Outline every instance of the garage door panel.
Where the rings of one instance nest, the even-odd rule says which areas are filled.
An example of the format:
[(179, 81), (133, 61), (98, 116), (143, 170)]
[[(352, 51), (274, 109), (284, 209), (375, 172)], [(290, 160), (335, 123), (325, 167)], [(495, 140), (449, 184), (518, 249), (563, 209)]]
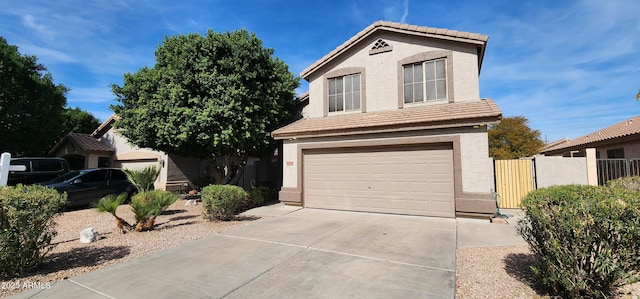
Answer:
[(451, 148), (435, 149), (399, 149), (393, 150), (376, 148), (353, 150), (340, 152), (334, 151), (303, 153), (303, 183), (304, 205), (310, 207), (391, 213), (454, 217), (453, 157)]

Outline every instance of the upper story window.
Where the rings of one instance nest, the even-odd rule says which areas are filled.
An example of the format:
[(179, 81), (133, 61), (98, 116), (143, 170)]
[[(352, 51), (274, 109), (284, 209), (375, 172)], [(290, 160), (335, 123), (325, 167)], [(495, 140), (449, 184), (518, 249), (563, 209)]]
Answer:
[(345, 111), (360, 110), (361, 97), (360, 74), (353, 74), (344, 76), (331, 78), (328, 79), (328, 113)]
[(404, 103), (416, 103), (434, 100), (438, 100), (447, 99), (447, 83), (446, 58), (427, 61), (403, 65), (403, 95)]

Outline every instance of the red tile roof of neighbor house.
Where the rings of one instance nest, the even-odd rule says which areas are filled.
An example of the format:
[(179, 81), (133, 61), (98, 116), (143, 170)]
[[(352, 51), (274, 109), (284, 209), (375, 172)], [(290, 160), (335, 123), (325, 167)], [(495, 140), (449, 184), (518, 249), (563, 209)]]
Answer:
[(333, 116), (302, 119), (273, 132), (272, 136), (277, 139), (326, 136), (360, 133), (370, 133), (392, 131), (399, 131), (448, 127), (469, 126), (496, 123), (502, 116), (502, 112), (492, 99), (487, 99), (478, 101), (424, 106), (377, 112), (346, 114)]
[(53, 154), (61, 146), (68, 140), (77, 148), (83, 151), (88, 152), (113, 152), (113, 148), (99, 141), (90, 134), (76, 133), (71, 132), (64, 136), (49, 152), (49, 153)]
[(636, 116), (629, 119), (605, 128), (571, 140), (563, 140), (550, 144), (541, 151), (541, 153), (547, 153), (565, 151), (571, 150), (579, 148), (584, 148), (588, 145), (595, 145), (599, 143), (604, 143), (616, 139), (640, 134), (640, 116)]
[(113, 151), (113, 148), (99, 141), (90, 134), (76, 133), (71, 133), (67, 134), (67, 138), (82, 149), (86, 151), (102, 151), (109, 152)]
[(463, 42), (476, 44), (480, 46), (479, 61), (479, 69), (481, 68), (484, 52), (484, 48), (488, 40), (488, 36), (480, 34), (447, 29), (426, 27), (386, 21), (377, 21), (360, 32), (307, 68), (300, 73), (301, 78), (308, 79), (309, 75), (336, 57), (343, 53), (362, 40), (376, 32), (382, 30), (407, 34), (429, 38), (435, 38)]

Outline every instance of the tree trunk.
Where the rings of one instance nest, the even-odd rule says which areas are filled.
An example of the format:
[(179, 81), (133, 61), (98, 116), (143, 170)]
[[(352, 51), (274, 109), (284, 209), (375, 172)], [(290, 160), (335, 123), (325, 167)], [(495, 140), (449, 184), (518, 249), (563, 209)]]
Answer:
[(139, 221), (136, 223), (135, 230), (137, 232), (142, 232), (144, 229), (144, 223), (143, 221)]
[[(225, 155), (223, 163), (219, 163), (214, 155), (208, 158), (209, 162), (214, 166), (213, 176), (216, 184), (228, 184), (237, 185), (244, 171), (248, 158), (245, 154), (240, 151), (236, 151), (236, 152)], [(231, 164), (236, 160), (237, 165)]]
[(221, 169), (217, 162), (217, 159), (215, 155), (212, 155), (207, 158), (209, 162), (213, 167), (213, 173), (214, 183), (217, 184), (222, 184), (223, 174), (224, 174), (223, 169)]
[(143, 225), (143, 229), (144, 231), (148, 231), (153, 230), (155, 221), (155, 217), (150, 217), (152, 218), (148, 218)]
[(113, 214), (113, 215), (115, 218), (116, 225), (121, 231), (124, 235), (127, 231), (131, 231), (132, 227), (130, 224), (123, 219)]
[(239, 181), (239, 180), (242, 176), (244, 172), (245, 167), (247, 163), (248, 158), (245, 154), (241, 156), (237, 156), (238, 161), (240, 159), (238, 167), (234, 175), (230, 180), (230, 184), (234, 185), (238, 185)]

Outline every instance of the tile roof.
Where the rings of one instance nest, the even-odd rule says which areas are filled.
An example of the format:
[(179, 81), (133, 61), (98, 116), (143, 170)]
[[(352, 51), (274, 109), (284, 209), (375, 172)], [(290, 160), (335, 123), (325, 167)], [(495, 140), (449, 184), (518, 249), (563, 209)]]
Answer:
[(451, 40), (476, 44), (481, 47), (479, 55), (479, 67), (481, 67), (484, 48), (488, 40), (488, 36), (476, 33), (464, 32), (460, 31), (404, 24), (395, 22), (383, 21), (377, 21), (358, 33), (354, 36), (310, 66), (300, 73), (301, 78), (307, 79), (309, 75), (362, 40), (379, 30), (383, 30), (408, 34), (424, 37)]
[(583, 148), (589, 145), (594, 145), (598, 143), (602, 143), (624, 137), (640, 134), (640, 116), (636, 116), (629, 119), (605, 128), (571, 140), (567, 140), (545, 147), (540, 153), (548, 153), (565, 151), (579, 148)]
[(407, 108), (388, 111), (348, 114), (324, 117), (302, 119), (273, 132), (272, 136), (276, 139), (307, 137), (329, 136), (359, 133), (367, 133), (387, 131), (399, 131), (423, 128), (429, 129), (434, 128), (494, 123), (501, 118), (502, 112), (492, 99), (486, 99), (478, 101), (424, 106)]
[(90, 134), (76, 133), (70, 132), (72, 133), (67, 134), (67, 138), (72, 142), (78, 147), (86, 151), (99, 151), (112, 152), (113, 148), (101, 142), (95, 138)]
[(55, 151), (68, 141), (72, 143), (76, 148), (86, 152), (114, 152), (113, 148), (99, 141), (90, 134), (87, 134), (70, 132), (61, 139), (49, 152), (51, 154), (55, 153)]

